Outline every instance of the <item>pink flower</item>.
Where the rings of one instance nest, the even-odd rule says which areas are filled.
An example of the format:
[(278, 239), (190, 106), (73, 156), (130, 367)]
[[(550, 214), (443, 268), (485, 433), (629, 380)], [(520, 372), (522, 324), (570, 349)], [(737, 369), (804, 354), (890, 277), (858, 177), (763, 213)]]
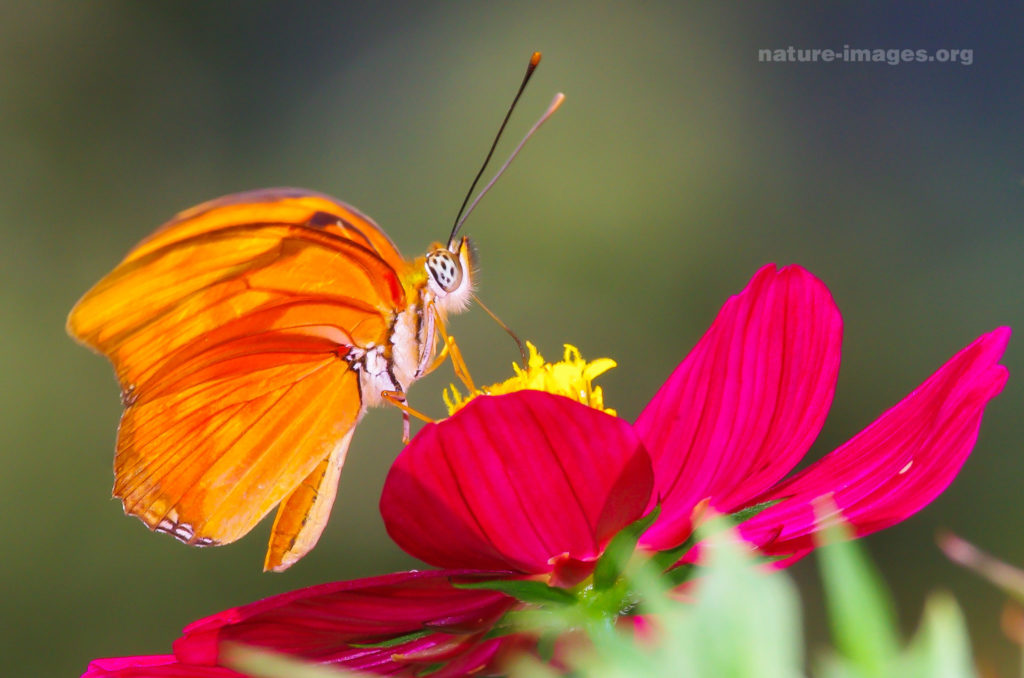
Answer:
[(995, 329), (961, 350), (926, 381), (851, 440), (793, 477), (779, 482), (800, 461), (819, 432), (833, 397), (840, 355), (841, 318), (825, 285), (801, 267), (762, 268), (743, 292), (729, 300), (705, 335), (669, 378), (637, 420), (635, 428), (652, 457), (663, 511), (641, 542), (651, 550), (678, 546), (690, 533), (689, 518), (698, 502), (706, 498), (719, 513), (732, 513), (764, 501), (783, 500), (743, 524), (741, 533), (769, 554), (803, 555), (813, 548), (817, 526), (812, 503), (828, 494), (859, 537), (902, 521), (928, 504), (952, 481), (974, 446), (985, 404), (1002, 390), (1008, 371), (999, 363), (1009, 338), (1010, 328)]
[(450, 568), (469, 567), (487, 570), (507, 570), (530, 575), (548, 575), (555, 585), (572, 585), (585, 577), (611, 537), (645, 514), (649, 507), (654, 480), (649, 456), (631, 426), (623, 420), (557, 395), (534, 391), (521, 391), (506, 395), (476, 398), (453, 416), (437, 424), (427, 425), (397, 458), (385, 482), (380, 507), (388, 533), (407, 552), (432, 565)]
[[(408, 553), (446, 570), (406, 573), (310, 588), (223, 612), (190, 625), (175, 644), (173, 657), (137, 658), (147, 666), (131, 674), (131, 659), (94, 661), (87, 676), (218, 676), (218, 643), (231, 640), (383, 674), (415, 675), (430, 664), (442, 663), (441, 677), (495, 670), (504, 651), (532, 643), (526, 635), (485, 636), (508, 611), (525, 604), (496, 591), (457, 588), (451, 581), (483, 578), (518, 583), (537, 579), (568, 600), (601, 593), (596, 577), (583, 587), (612, 537), (660, 504), (660, 514), (639, 540), (642, 548), (657, 551), (679, 547), (692, 535), (694, 511), (706, 504), (719, 513), (734, 513), (770, 500), (777, 502), (741, 525), (741, 534), (768, 554), (798, 557), (811, 549), (818, 526), (812, 504), (826, 494), (859, 536), (897, 523), (926, 505), (952, 481), (974, 444), (985, 405), (1005, 384), (1007, 370), (999, 364), (1010, 330), (997, 328), (960, 351), (921, 386), (850, 441), (788, 480), (782, 480), (804, 455), (820, 430), (832, 400), (839, 363), (842, 321), (826, 287), (801, 267), (761, 269), (744, 291), (728, 301), (709, 330), (655, 396), (634, 424), (560, 396), (531, 390), (473, 400), (449, 419), (425, 427), (397, 458), (384, 486), (380, 507), (389, 533)], [(623, 611), (613, 598), (604, 613), (613, 616)]]
[[(826, 286), (801, 267), (762, 267), (744, 291), (729, 300), (703, 338), (666, 381), (632, 427), (652, 459), (660, 515), (640, 540), (649, 551), (677, 547), (691, 535), (694, 510), (705, 501), (718, 513), (734, 513), (763, 502), (781, 500), (742, 525), (743, 534), (769, 554), (803, 554), (812, 548), (817, 528), (812, 503), (829, 494), (859, 536), (901, 522), (931, 501), (953, 480), (974, 445), (985, 404), (1002, 390), (1008, 374), (999, 362), (1009, 338), (1008, 327), (985, 334), (957, 354), (913, 392), (850, 441), (790, 479), (780, 482), (804, 456), (821, 428), (832, 401), (840, 359), (842, 320)], [(533, 391), (486, 399), (488, 405), (425, 428), (397, 459), (385, 485), (381, 506), (389, 534), (409, 553), (435, 566), (507, 569), (532, 574), (551, 572), (548, 559), (559, 559), (571, 535), (590, 539), (592, 534), (575, 523), (580, 500), (598, 503), (614, 499), (635, 514), (620, 492), (606, 493), (611, 484), (593, 479), (604, 462), (595, 456), (585, 474), (572, 475), (556, 466), (546, 467), (534, 451), (549, 446), (552, 459), (562, 453), (565, 432), (608, 418), (567, 400), (557, 409), (551, 396)], [(570, 559), (591, 563), (599, 554), (600, 540), (576, 545)], [(580, 449), (575, 455), (600, 454), (634, 445), (624, 433), (592, 451)], [(525, 458), (522, 471), (505, 470), (510, 454)], [(560, 478), (559, 487), (540, 485), (548, 476)]]

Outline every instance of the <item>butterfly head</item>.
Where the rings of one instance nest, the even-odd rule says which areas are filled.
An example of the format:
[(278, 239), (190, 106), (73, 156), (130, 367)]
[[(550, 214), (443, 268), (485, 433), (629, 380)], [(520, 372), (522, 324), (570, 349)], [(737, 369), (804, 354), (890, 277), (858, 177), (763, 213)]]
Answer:
[(436, 242), (425, 257), (425, 266), (428, 280), (427, 284), (434, 296), (435, 302), (443, 312), (457, 312), (463, 310), (468, 304), (472, 295), (475, 257), (475, 250), (467, 237), (462, 237), (461, 240), (453, 242), (448, 248)]

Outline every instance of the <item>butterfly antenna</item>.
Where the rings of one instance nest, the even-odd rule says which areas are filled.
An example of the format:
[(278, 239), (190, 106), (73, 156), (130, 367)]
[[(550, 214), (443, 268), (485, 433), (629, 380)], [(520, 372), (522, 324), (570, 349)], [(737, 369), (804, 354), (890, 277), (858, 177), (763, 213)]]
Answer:
[(509, 327), (492, 311), (488, 308), (476, 294), (473, 294), (473, 299), (513, 340), (516, 344), (521, 355), (524, 369), (528, 368), (529, 361), (528, 356), (523, 343), (516, 333)]
[(450, 249), (454, 248), (454, 239), (459, 229), (478, 204), (483, 196), (487, 193), (508, 167), (521, 150), (527, 141), (540, 127), (560, 106), (566, 97), (563, 93), (557, 93), (546, 111), (531, 128), (515, 148), (508, 158), (495, 175), (481, 190), (457, 223), (454, 228), (450, 240)]
[(524, 77), (496, 135), (487, 155), (480, 169), (474, 179), (457, 214), (449, 240), (450, 250), (458, 231), (468, 214), (464, 215), (464, 211), (479, 181), (495, 151), (501, 137), (514, 109), (541, 59), (541, 52), (534, 52), (531, 57)]

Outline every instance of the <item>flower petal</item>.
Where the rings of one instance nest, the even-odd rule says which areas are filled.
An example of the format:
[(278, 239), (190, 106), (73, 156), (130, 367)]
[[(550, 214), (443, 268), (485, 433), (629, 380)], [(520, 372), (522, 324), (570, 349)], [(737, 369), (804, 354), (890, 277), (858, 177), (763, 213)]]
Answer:
[(426, 426), (399, 455), (385, 481), (380, 508), (389, 534), (408, 553), (437, 566), (507, 569), (533, 574), (552, 572), (555, 562), (594, 560), (615, 532), (639, 518), (647, 506), (654, 481), (648, 455), (627, 422), (562, 397), (536, 391), (522, 391), (506, 395), (478, 397), (447, 420)]
[(1008, 328), (1001, 328), (984, 335), (959, 352), (926, 381), (851, 440), (757, 500), (784, 499), (740, 526), (744, 537), (762, 546), (767, 553), (781, 554), (802, 552), (814, 547), (814, 535), (823, 516), (816, 518), (813, 503), (820, 497), (831, 495), (831, 501), (859, 537), (900, 522), (930, 503), (952, 481), (975, 445), (985, 405), (1003, 389), (1008, 371), (999, 363), (1011, 334)]
[[(290, 592), (216, 614), (190, 624), (174, 645), (175, 657), (185, 664), (210, 665), (218, 663), (220, 643), (230, 641), (261, 647), (320, 663), (339, 663), (351, 668), (385, 672), (399, 668), (395, 655), (421, 653), (444, 646), (452, 657), (468, 647), (475, 636), (486, 632), (497, 619), (517, 602), (495, 591), (453, 588), (451, 578), (494, 578), (497, 574), (459, 571), (406, 572), (358, 580), (331, 583)], [(426, 635), (409, 635), (427, 631)]]
[(770, 264), (759, 271), (744, 290), (726, 303), (706, 334), (672, 374), (639, 417), (634, 427), (651, 455), (662, 506), (660, 517), (643, 537), (642, 544), (659, 550), (679, 545), (691, 532), (691, 513), (700, 500), (709, 499), (711, 507), (720, 512), (730, 512), (771, 487), (796, 465), (819, 433), (833, 397), (840, 358), (842, 320), (826, 286), (807, 271), (794, 265), (778, 270)]
[[(495, 660), (503, 646), (511, 644), (518, 644), (515, 637), (506, 636), (482, 641), (476, 637), (471, 645), (467, 644), (460, 648), (461, 653), (456, 656), (446, 657), (431, 656), (428, 660), (425, 656), (423, 663), (424, 675), (428, 675), (432, 678), (461, 678), (467, 676), (482, 674), (485, 668), (493, 666)], [(444, 665), (431, 671), (428, 664), (435, 664), (444, 660)]]
[(92, 660), (82, 678), (244, 678), (239, 674), (226, 668), (180, 664), (173, 655), (146, 655)]

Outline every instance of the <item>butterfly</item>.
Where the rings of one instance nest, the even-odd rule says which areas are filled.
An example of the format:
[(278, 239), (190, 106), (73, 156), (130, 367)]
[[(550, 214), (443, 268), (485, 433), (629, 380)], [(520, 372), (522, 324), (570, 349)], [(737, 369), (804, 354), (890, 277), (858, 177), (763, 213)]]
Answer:
[[(354, 429), (367, 408), (386, 400), (401, 401), (408, 387), (438, 364), (437, 337), (448, 315), (465, 309), (472, 297), (474, 256), (469, 239), (455, 237), (467, 213), (465, 201), (447, 244), (434, 243), (424, 255), (409, 262), (370, 218), (335, 198), (303, 189), (273, 188), (228, 195), (182, 212), (136, 246), (74, 306), (66, 325), (71, 336), (110, 359), (120, 384), (123, 409), (116, 443), (114, 497), (150, 528), (196, 546), (226, 544), (241, 538), (277, 505), (263, 569), (283, 571), (313, 549), (326, 524)], [(541, 56), (535, 52), (513, 107)], [(558, 107), (555, 102), (526, 138)]]
[(120, 264), (89, 291), (69, 313), (68, 332), (112, 361), (121, 385), (123, 407), (116, 448), (114, 497), (153, 530), (170, 534), (191, 545), (225, 544), (240, 538), (278, 504), (264, 569), (284, 570), (312, 548), (324, 528), (354, 428), (367, 407), (380, 403), (382, 393), (402, 393), (431, 367), (435, 354), (436, 322), (466, 307), (472, 290), (473, 254), (467, 237), (446, 246), (435, 242), (425, 256), (408, 262), (379, 227), (361, 212), (328, 196), (300, 189), (274, 188), (230, 195), (182, 212), (133, 249)]

